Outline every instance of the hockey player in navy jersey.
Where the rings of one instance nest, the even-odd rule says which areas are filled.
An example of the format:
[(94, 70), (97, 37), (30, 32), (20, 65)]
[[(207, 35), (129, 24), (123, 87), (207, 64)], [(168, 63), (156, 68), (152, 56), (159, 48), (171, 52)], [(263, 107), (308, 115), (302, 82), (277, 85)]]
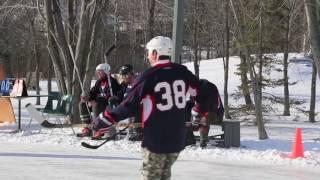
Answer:
[(187, 119), (186, 115), (189, 109), (186, 106), (188, 99), (194, 97), (197, 101), (197, 93), (199, 86), (199, 80), (185, 66), (171, 62), (170, 59), (172, 51), (172, 43), (171, 39), (167, 37), (157, 36), (148, 42), (146, 46), (148, 57), (151, 67), (141, 73), (135, 80), (132, 88), (120, 105), (110, 111), (105, 111), (100, 118), (100, 123), (112, 124), (129, 117), (134, 116), (141, 112), (142, 116), (142, 123), (144, 136), (142, 142), (143, 154), (142, 175), (144, 179), (170, 179), (171, 175), (171, 167), (178, 157), (179, 153), (184, 149), (187, 129), (185, 124)]
[[(120, 85), (121, 87), (121, 94), (123, 94), (123, 98), (127, 96), (127, 94), (130, 90), (132, 87), (134, 80), (136, 77), (135, 72), (134, 74), (133, 66), (129, 64), (125, 64), (120, 68), (119, 73), (120, 76), (122, 81)], [(134, 117), (132, 117), (128, 118), (128, 122), (130, 125), (127, 132), (127, 139), (130, 141), (141, 141), (143, 136), (143, 134), (141, 124), (141, 119), (140, 114), (139, 114)]]

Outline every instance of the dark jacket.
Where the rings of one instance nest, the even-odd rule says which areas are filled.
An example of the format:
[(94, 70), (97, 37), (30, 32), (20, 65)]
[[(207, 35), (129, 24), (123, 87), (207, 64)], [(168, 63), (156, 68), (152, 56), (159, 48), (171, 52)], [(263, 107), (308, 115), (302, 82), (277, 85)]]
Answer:
[(142, 142), (142, 146), (155, 153), (172, 153), (179, 152), (184, 149), (187, 130), (185, 124), (188, 112), (187, 104), (188, 96), (197, 96), (199, 85), (199, 81), (185, 66), (167, 61), (160, 61), (161, 63), (142, 72), (135, 80), (132, 88), (122, 103), (110, 112), (105, 112), (117, 121), (125, 119), (136, 115), (141, 112), (142, 116), (142, 122), (144, 137)]
[(200, 82), (200, 87), (199, 92), (200, 92), (198, 97), (202, 103), (203, 104), (199, 104), (199, 108), (200, 112), (204, 113), (211, 112), (215, 113), (218, 117), (220, 122), (221, 121), (222, 121), (224, 113), (224, 109), (218, 89), (216, 86), (216, 85), (205, 79), (201, 79)]
[[(89, 101), (94, 100), (96, 101), (105, 100), (107, 104), (108, 100), (108, 98), (111, 97), (110, 88), (109, 89), (108, 79), (106, 78), (102, 79), (100, 79), (96, 81), (95, 85), (90, 89), (89, 96)], [(120, 90), (120, 86), (116, 80), (112, 77), (110, 77), (111, 81), (112, 91), (114, 95), (120, 96), (122, 95), (118, 95), (118, 93), (121, 89)]]

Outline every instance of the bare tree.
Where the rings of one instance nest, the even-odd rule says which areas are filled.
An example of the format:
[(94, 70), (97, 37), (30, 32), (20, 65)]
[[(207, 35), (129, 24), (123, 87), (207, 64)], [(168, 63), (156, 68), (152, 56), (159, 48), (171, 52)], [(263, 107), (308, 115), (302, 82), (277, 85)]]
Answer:
[(316, 79), (317, 71), (316, 67), (315, 62), (313, 62), (313, 66), (311, 83), (311, 95), (309, 115), (309, 122), (314, 123), (315, 121), (315, 111), (316, 95)]
[(200, 13), (201, 15), (201, 8), (202, 0), (194, 0), (193, 3), (193, 10), (192, 15), (190, 19), (192, 23), (191, 24), (190, 31), (191, 29), (191, 41), (194, 59), (193, 58), (194, 70), (196, 76), (199, 77), (199, 68), (200, 64), (201, 56), (199, 56), (201, 52), (199, 54), (200, 48), (200, 31), (201, 25), (200, 23), (201, 19), (199, 15)]
[[(36, 9), (32, 9), (31, 11), (26, 10), (26, 12), (28, 16), (30, 27), (30, 31), (33, 47), (32, 45), (33, 49), (35, 64), (35, 78), (36, 78), (35, 82), (35, 86), (36, 94), (39, 95), (40, 93), (40, 88), (39, 84), (40, 78), (40, 52), (39, 41), (37, 37), (36, 26), (35, 22), (37, 15)], [(39, 105), (40, 105), (40, 97), (37, 97), (36, 104)], [(34, 0), (32, 2), (32, 6), (35, 7), (36, 5), (36, 1)]]
[(234, 5), (235, 0), (230, 0), (231, 7), (238, 27), (239, 39), (239, 41), (243, 50), (242, 50), (247, 61), (247, 65), (249, 72), (251, 80), (251, 86), (252, 88), (255, 105), (255, 112), (257, 125), (258, 127), (259, 139), (267, 139), (268, 137), (264, 125), (262, 113), (262, 100), (260, 94), (261, 94), (259, 86), (259, 78), (257, 74), (255, 69), (255, 65), (252, 59), (249, 46), (248, 37), (249, 33), (246, 20), (247, 15), (245, 10), (241, 4), (243, 4), (242, 0), (237, 1), (237, 6)]
[(320, 76), (320, 23), (319, 25), (320, 18), (318, 14), (319, 14), (319, 9), (320, 5), (319, 1), (315, 0), (304, 0), (306, 13), (308, 25), (308, 31), (309, 31), (311, 47), (313, 55), (313, 58), (317, 67), (318, 73), (319, 78)]
[(186, 34), (188, 35), (187, 40), (187, 44), (190, 48), (190, 52), (191, 52), (193, 58), (194, 70), (196, 76), (199, 77), (199, 72), (200, 62), (202, 58), (201, 54), (204, 49), (211, 49), (207, 47), (210, 43), (212, 36), (211, 32), (207, 30), (209, 29), (207, 24), (212, 23), (208, 18), (205, 18), (210, 15), (208, 6), (209, 7), (210, 7), (209, 3), (212, 3), (212, 1), (200, 0), (192, 0), (194, 1), (189, 1), (186, 5), (186, 12), (187, 10), (186, 16), (187, 20), (186, 27)]
[[(70, 4), (66, 5), (58, 0), (44, 0), (45, 18), (48, 30), (48, 49), (55, 71), (61, 93), (74, 95), (75, 99), (74, 104), (74, 121), (75, 123), (79, 122), (79, 112), (77, 106), (81, 91), (81, 84), (83, 83), (85, 89), (89, 89), (94, 72), (94, 68), (97, 63), (98, 56), (101, 51), (101, 47), (103, 38), (102, 37), (104, 28), (103, 23), (103, 13), (108, 4), (108, 0), (100, 0), (81, 1), (81, 6), (80, 11), (77, 15), (79, 19), (78, 29), (69, 28), (67, 25), (74, 25), (74, 21), (68, 24), (68, 20), (74, 20), (74, 14), (69, 14), (70, 19), (66, 18), (66, 13), (74, 12), (75, 6), (71, 5), (77, 1), (69, 0)], [(66, 34), (69, 33), (69, 37), (77, 35), (77, 39), (71, 42), (70, 43), (71, 38), (67, 38)], [(74, 53), (72, 49), (69, 49), (74, 41), (76, 41)], [(79, 73), (78, 75), (74, 68), (78, 68)], [(75, 59), (71, 57), (73, 52)], [(65, 8), (69, 8), (69, 10), (65, 10)]]
[(227, 119), (231, 119), (229, 108), (228, 99), (228, 84), (229, 66), (229, 59), (230, 41), (230, 36), (229, 17), (229, 11), (230, 5), (228, 0), (226, 1), (225, 2), (225, 24), (226, 44), (225, 53), (224, 72), (224, 100), (225, 114), (225, 118)]
[(154, 30), (155, 26), (154, 28), (155, 18), (155, 4), (156, 4), (155, 0), (150, 0), (147, 2), (148, 6), (148, 14), (147, 18), (148, 20), (147, 33), (148, 31), (147, 39), (151, 39), (154, 35)]
[(287, 6), (289, 7), (286, 7), (287, 11), (285, 18), (285, 27), (284, 42), (283, 40), (284, 46), (284, 60), (283, 64), (284, 68), (283, 67), (284, 81), (284, 110), (283, 115), (286, 116), (290, 116), (290, 106), (289, 93), (288, 66), (288, 62), (289, 46), (291, 31), (292, 22), (294, 18), (294, 12), (296, 5), (296, 0), (290, 0), (287, 2)]
[(26, 16), (26, 9), (32, 11), (33, 7), (32, 6), (32, 2), (28, 1), (16, 1), (1, 1), (0, 4), (0, 55), (7, 72), (7, 77), (14, 77), (19, 78), (24, 77), (27, 70), (26, 67), (27, 63), (26, 59), (32, 60), (31, 58), (33, 55), (32, 45), (32, 41), (30, 33), (30, 28), (29, 23), (28, 16)]

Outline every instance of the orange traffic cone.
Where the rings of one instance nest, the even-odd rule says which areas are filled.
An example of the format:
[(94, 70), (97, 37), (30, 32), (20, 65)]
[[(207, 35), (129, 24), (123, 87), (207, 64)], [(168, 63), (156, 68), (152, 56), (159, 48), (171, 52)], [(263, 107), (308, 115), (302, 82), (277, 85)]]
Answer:
[(301, 128), (296, 128), (295, 141), (293, 145), (292, 152), (292, 153), (289, 157), (293, 159), (300, 157), (304, 157), (304, 148), (302, 142)]

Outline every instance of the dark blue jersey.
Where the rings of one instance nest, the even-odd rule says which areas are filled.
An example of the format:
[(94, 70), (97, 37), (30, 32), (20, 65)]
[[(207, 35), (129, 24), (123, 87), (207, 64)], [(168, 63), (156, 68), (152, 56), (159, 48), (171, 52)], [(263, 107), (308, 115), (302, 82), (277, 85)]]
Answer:
[(118, 94), (120, 94), (122, 98), (121, 97), (121, 102), (124, 98), (124, 96), (125, 98), (132, 87), (133, 86), (133, 82), (136, 77), (135, 75), (132, 75), (130, 83), (125, 82), (123, 81), (120, 85), (120, 91), (118, 91)]
[(155, 153), (172, 153), (181, 151), (185, 146), (186, 131), (187, 131), (185, 123), (188, 119), (187, 118), (189, 108), (187, 108), (187, 102), (191, 96), (196, 96), (199, 88), (199, 81), (185, 66), (167, 61), (161, 60), (158, 64), (142, 72), (135, 80), (132, 88), (121, 104), (110, 112), (105, 112), (113, 117), (117, 121), (141, 114), (144, 137), (142, 142), (142, 146)]

